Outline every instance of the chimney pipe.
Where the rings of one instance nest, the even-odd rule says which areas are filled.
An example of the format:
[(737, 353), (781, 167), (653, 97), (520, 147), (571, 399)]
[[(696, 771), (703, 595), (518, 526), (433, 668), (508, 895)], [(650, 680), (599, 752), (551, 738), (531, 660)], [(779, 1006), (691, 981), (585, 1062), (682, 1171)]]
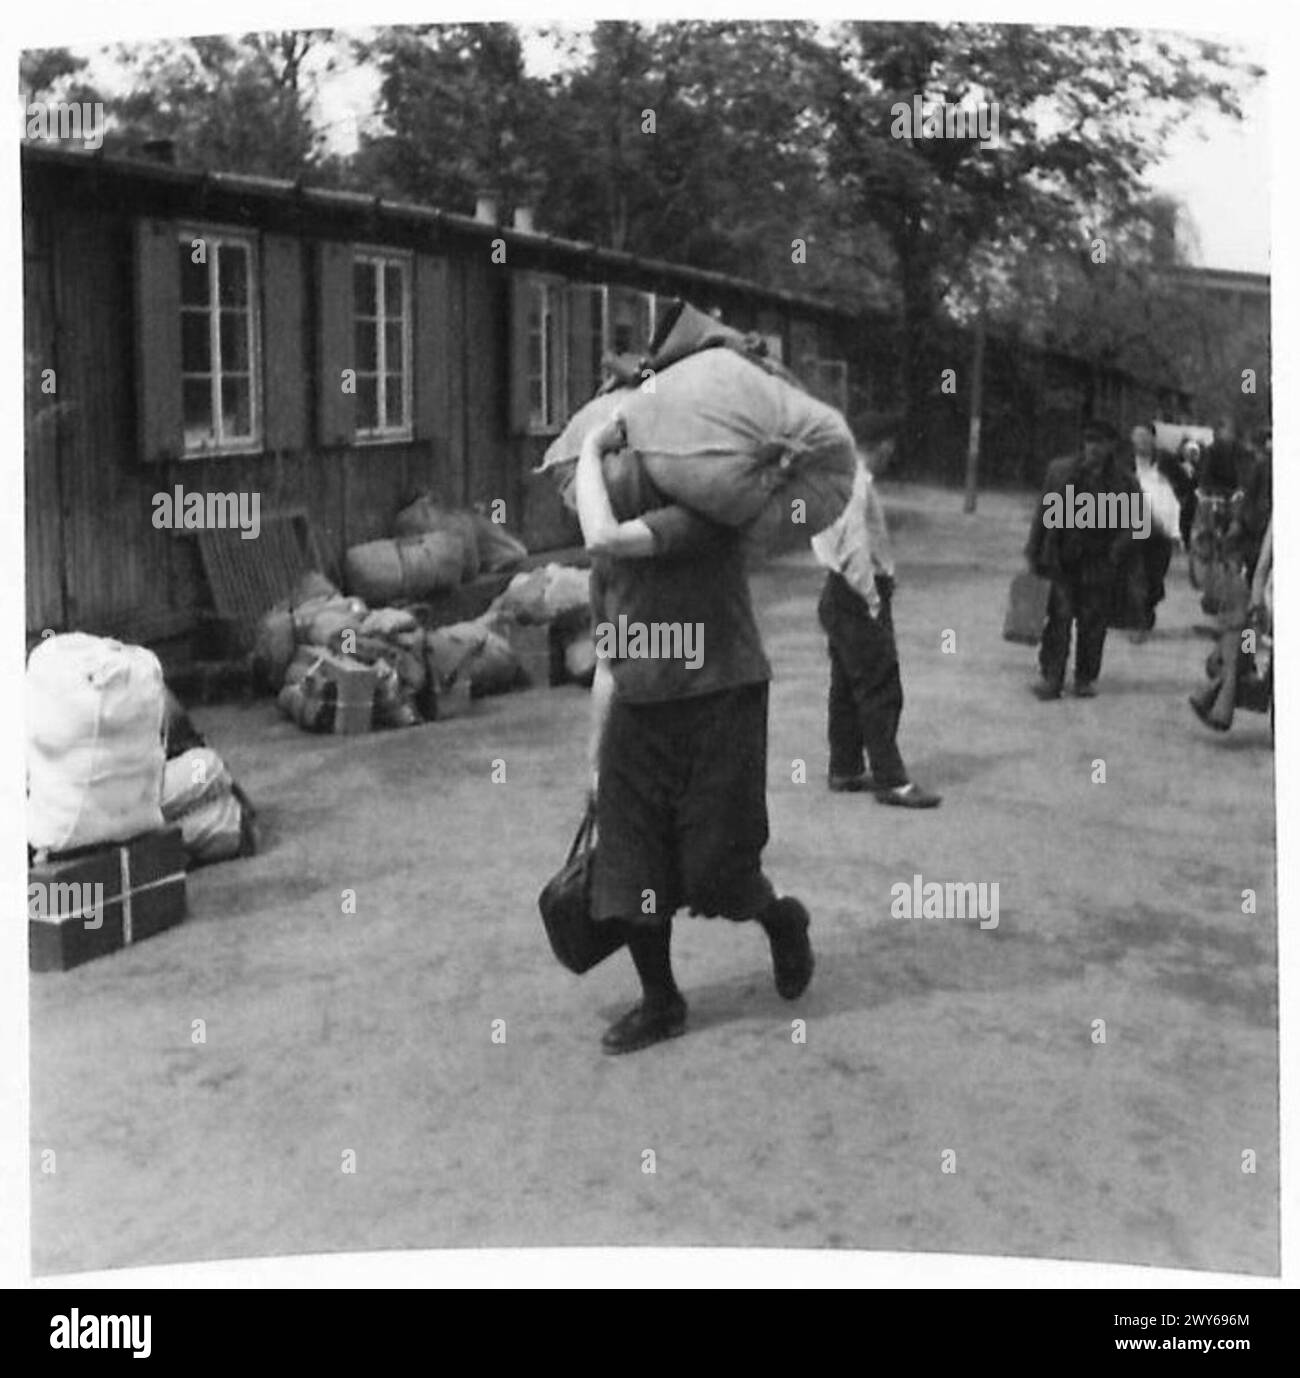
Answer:
[(483, 189), (478, 192), (474, 217), (478, 221), (491, 224), (497, 224), (499, 211), (499, 192), (493, 189)]
[(517, 231), (531, 234), (536, 232), (534, 216), (535, 212), (531, 205), (520, 205), (515, 208), (513, 228)]

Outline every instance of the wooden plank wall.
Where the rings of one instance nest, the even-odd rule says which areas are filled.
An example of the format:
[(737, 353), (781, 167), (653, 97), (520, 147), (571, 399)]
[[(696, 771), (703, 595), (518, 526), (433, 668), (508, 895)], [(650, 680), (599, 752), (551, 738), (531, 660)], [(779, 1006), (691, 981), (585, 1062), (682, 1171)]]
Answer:
[[(139, 458), (134, 397), (131, 220), (87, 207), (57, 214), (57, 234), (41, 235), (37, 210), (29, 217), (29, 241), (25, 256), (25, 342), (34, 362), (56, 357), (60, 400), (68, 408), (57, 426), (34, 423), (43, 399), (30, 395), (25, 457), (28, 628), (81, 629), (150, 638), (192, 627), (209, 599), (193, 536), (152, 527), (153, 497), (180, 485), (188, 492), (258, 492), (263, 512), (283, 507), (306, 508), (332, 577), (339, 576), (343, 551), (351, 544), (390, 534), (395, 513), (407, 498), (425, 487), (457, 496), (465, 484), (464, 431), (449, 423), (444, 462), (435, 465), (433, 445), (421, 442), (389, 446), (343, 447), (147, 464)], [(448, 325), (458, 341), (466, 339), (463, 319)]]
[(157, 484), (153, 475), (136, 462), (137, 447), (133, 377), (132, 243), (127, 224), (88, 205), (59, 215), (54, 254), (57, 347), (72, 406), (60, 431), (60, 466), (65, 539), (66, 616), (69, 627), (104, 625), (122, 610), (164, 607), (169, 592), (168, 559), (163, 534), (153, 529), (151, 498)]
[(26, 625), (35, 633), (64, 625), (64, 607), (62, 590), (63, 546), (61, 499), (58, 477), (61, 398), (40, 392), (42, 371), (53, 368), (58, 387), (59, 360), (56, 345), (52, 225), (45, 209), (32, 209), (24, 215), (24, 403), (25, 407), (24, 490), (26, 553)]

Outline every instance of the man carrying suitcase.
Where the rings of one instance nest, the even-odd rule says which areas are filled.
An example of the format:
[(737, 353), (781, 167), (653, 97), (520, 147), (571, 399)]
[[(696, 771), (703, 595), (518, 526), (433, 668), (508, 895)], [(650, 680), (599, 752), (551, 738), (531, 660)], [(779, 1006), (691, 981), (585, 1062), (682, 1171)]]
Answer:
[[(1105, 510), (1101, 499), (1111, 494), (1124, 495), (1127, 511), (1132, 513), (1131, 499), (1141, 497), (1137, 482), (1115, 459), (1119, 435), (1109, 423), (1092, 421), (1083, 428), (1081, 455), (1050, 465), (1041, 502), (1025, 552), (1032, 570), (1052, 583), (1039, 657), (1041, 680), (1033, 686), (1034, 695), (1045, 702), (1062, 697), (1073, 627), (1075, 634), (1074, 693), (1081, 698), (1095, 697), (1114, 586), (1131, 549), (1132, 527), (1076, 521), (1074, 514), (1082, 508), (1096, 515)], [(1049, 513), (1064, 514), (1064, 520), (1052, 521)]]

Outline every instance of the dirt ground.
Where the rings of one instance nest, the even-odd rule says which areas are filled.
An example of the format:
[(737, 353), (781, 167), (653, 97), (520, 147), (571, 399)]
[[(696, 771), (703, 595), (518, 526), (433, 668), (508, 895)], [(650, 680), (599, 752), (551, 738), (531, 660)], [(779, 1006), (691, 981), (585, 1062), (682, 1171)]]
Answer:
[[(176, 930), (73, 972), (32, 977), (33, 1242), (36, 1273), (301, 1252), (521, 1244), (757, 1245), (994, 1253), (1273, 1274), (1279, 1265), (1273, 758), (1266, 717), (1244, 713), (1226, 738), (1210, 736), (1185, 706), (1210, 647), (1179, 555), (1156, 638), (1141, 647), (1112, 631), (1097, 699), (1041, 705), (1029, 695), (1034, 653), (999, 638), (1007, 583), (1017, 566), (1031, 499), (989, 495), (968, 519), (956, 493), (887, 488), (900, 559), (897, 621), (907, 696), (901, 743), (915, 777), (946, 796), (933, 814), (890, 809), (824, 788), (826, 656), (814, 613), (819, 576), (808, 556), (766, 568), (753, 582), (775, 671), (770, 724), (771, 875), (811, 908), (818, 972), (795, 1005), (775, 996), (763, 934), (754, 926), (679, 919), (675, 950), (692, 1020), (686, 1037), (624, 1059), (601, 1055), (599, 1034), (637, 991), (625, 953), (578, 979), (554, 963), (539, 927), (535, 894), (568, 845), (584, 783), (585, 693), (571, 686), (484, 701), (462, 719), (359, 738), (312, 738), (279, 719), (270, 700), (195, 715), (263, 811), (264, 853), (191, 875), (189, 920)], [(1000, 923), (890, 917), (892, 885), (928, 880), (999, 883)], [(1242, 914), (1242, 890), (1258, 892), (1258, 913)], [(52, 1147), (58, 1171), (42, 1174), (39, 1154)]]

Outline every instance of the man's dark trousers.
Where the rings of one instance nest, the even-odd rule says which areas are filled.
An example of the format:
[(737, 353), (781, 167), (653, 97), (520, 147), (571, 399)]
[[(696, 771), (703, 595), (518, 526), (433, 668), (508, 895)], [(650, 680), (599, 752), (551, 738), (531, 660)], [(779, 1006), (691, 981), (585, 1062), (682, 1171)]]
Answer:
[(1171, 563), (1173, 551), (1173, 541), (1163, 533), (1153, 528), (1145, 539), (1137, 543), (1142, 563), (1145, 623), (1148, 629), (1153, 628), (1156, 621), (1156, 607), (1166, 597), (1165, 579)]
[(864, 747), (875, 783), (888, 789), (909, 781), (896, 741), (903, 703), (903, 690), (891, 614), (893, 580), (881, 574), (875, 577), (881, 605), (874, 618), (865, 602), (840, 574), (829, 573), (818, 604), (819, 618), (829, 640), (831, 671), (828, 717), (831, 776), (850, 777), (862, 774)]
[(1075, 683), (1092, 683), (1099, 676), (1106, 633), (1111, 589), (1108, 583), (1053, 579), (1049, 596), (1047, 620), (1040, 647), (1039, 663), (1045, 682), (1060, 688), (1064, 681), (1069, 654), (1072, 623), (1077, 626), (1075, 650)]

